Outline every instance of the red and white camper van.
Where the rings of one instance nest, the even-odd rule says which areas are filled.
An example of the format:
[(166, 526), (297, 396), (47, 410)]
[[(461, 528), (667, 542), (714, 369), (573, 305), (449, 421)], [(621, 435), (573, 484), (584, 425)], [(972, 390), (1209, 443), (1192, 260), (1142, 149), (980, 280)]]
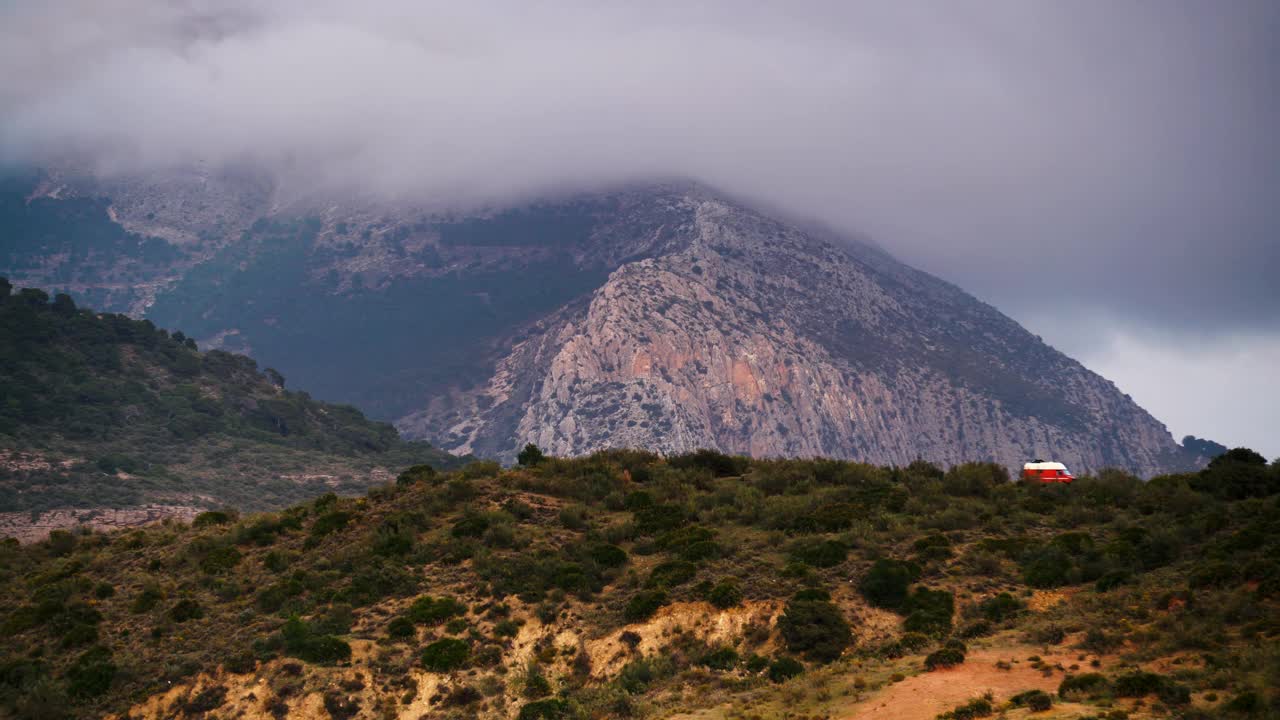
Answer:
[(1038, 460), (1024, 464), (1022, 476), (1025, 480), (1037, 480), (1042, 483), (1071, 483), (1075, 477), (1069, 472), (1064, 464), (1057, 462), (1047, 462)]

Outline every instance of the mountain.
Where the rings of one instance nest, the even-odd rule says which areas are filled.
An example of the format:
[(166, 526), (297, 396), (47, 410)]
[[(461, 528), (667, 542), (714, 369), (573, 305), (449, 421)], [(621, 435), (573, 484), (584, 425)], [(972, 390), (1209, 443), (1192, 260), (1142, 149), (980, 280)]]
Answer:
[(275, 509), (329, 491), (357, 493), (391, 478), (388, 467), (427, 461), (443, 468), (460, 465), (464, 461), (422, 443), (403, 441), (391, 425), (368, 420), (355, 408), (318, 402), (303, 392), (286, 390), (284, 377), (275, 370), (260, 371), (253, 359), (219, 350), (200, 352), (180, 331), (171, 334), (147, 321), (79, 308), (67, 294), (50, 299), (43, 290), (28, 288), (11, 294), (10, 282), (0, 277), (0, 439), (0, 534), (28, 539), (46, 534), (50, 528), (84, 523), (100, 526), (132, 525), (174, 515), (189, 518), (206, 508), (228, 506), (249, 510)]
[(0, 543), (0, 716), (18, 718), (250, 718), (586, 720), (598, 718), (828, 718), (1041, 717), (1027, 711), (1053, 709), (1046, 717), (1212, 718), (1235, 719), (1276, 717), (1280, 579), (1275, 561), (1280, 535), (1280, 466), (1237, 448), (1203, 471), (1145, 482), (1114, 471), (1067, 486), (1012, 483), (1001, 466), (967, 463), (944, 472), (923, 462), (893, 469), (831, 460), (754, 460), (703, 452), (666, 458), (638, 451), (615, 451), (506, 469), (485, 461), (446, 474), (413, 467), (360, 499), (326, 495), (278, 512), (241, 517), (215, 511), (181, 522), (109, 533), (54, 533), (39, 544)]
[(1148, 476), (1207, 461), (1178, 445), (1165, 427), (1109, 382), (1054, 349), (994, 309), (945, 282), (902, 264), (877, 247), (779, 221), (694, 183), (648, 184), (463, 215), (367, 202), (294, 197), (250, 175), (175, 170), (176, 174), (105, 180), (50, 173), (9, 182), (0, 227), (11, 228), (3, 268), (24, 282), (46, 284), (189, 333), (203, 345), (246, 352), (328, 400), (349, 403), (449, 451), (510, 460), (529, 441), (562, 456), (627, 445), (674, 453), (705, 447), (760, 456), (829, 456), (903, 465), (919, 458), (944, 464), (980, 457), (1013, 468), (1034, 457), (1053, 458), (1081, 471), (1115, 465)]

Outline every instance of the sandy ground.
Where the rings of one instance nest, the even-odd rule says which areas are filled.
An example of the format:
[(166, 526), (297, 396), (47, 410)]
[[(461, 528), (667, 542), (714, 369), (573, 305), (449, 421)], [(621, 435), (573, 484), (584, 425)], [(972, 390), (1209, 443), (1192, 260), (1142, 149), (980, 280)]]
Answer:
[[(889, 686), (869, 699), (832, 716), (846, 720), (934, 720), (937, 715), (991, 691), (997, 703), (1026, 690), (1039, 689), (1054, 694), (1065, 673), (1057, 670), (1046, 676), (1041, 670), (1035, 669), (1027, 658), (1037, 654), (1050, 666), (1060, 664), (1065, 667), (1080, 663), (1077, 653), (1059, 652), (1048, 654), (1033, 646), (1007, 646), (993, 649), (972, 649), (963, 665), (950, 669), (921, 673)], [(1091, 712), (1083, 706), (1071, 704), (1056, 704), (1053, 711), (1035, 714), (1037, 718), (1070, 718), (1086, 715)], [(1001, 659), (1013, 665), (1009, 670), (1000, 669), (995, 665)]]

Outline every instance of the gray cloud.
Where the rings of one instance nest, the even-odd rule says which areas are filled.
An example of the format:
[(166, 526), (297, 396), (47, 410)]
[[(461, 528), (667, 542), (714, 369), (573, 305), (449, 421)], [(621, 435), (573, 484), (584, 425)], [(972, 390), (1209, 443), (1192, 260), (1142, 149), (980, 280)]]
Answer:
[[(1087, 357), (1117, 345), (1095, 326), (1101, 316), (1117, 331), (1209, 334), (1223, 344), (1242, 334), (1280, 336), (1280, 139), (1280, 6), (1268, 0), (979, 1), (747, 4), (730, 2), (612, 4), (571, 0), (555, 3), (303, 2), (78, 2), (8, 4), (0, 14), (0, 159), (32, 162), (85, 157), (105, 172), (199, 161), (264, 163), (283, 178), (458, 205), (500, 201), (543, 191), (656, 174), (685, 174), (875, 238), (904, 259), (956, 282), (1011, 313), (1064, 349)], [(1276, 379), (1259, 378), (1274, 399), (1280, 394)]]

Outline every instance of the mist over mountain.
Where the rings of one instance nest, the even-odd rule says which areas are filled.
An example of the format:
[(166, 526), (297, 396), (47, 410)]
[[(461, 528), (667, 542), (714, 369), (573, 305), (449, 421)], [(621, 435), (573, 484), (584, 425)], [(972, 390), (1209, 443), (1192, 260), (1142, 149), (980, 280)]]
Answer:
[(192, 170), (115, 179), (52, 171), (13, 179), (8, 186), (6, 224), (43, 229), (17, 233), (3, 268), (21, 282), (62, 289), (105, 308), (130, 312), (195, 337), (203, 346), (248, 353), (323, 399), (353, 404), (447, 450), (509, 460), (529, 441), (564, 456), (613, 447), (646, 447), (675, 454), (704, 447), (757, 456), (829, 456), (881, 463), (994, 461), (1012, 468), (1033, 457), (1054, 457), (1084, 471), (1115, 465), (1148, 476), (1208, 460), (1178, 446), (1167, 429), (1111, 384), (1050, 347), (1002, 314), (951, 285), (902, 264), (872, 245), (773, 219), (692, 181), (634, 184), (499, 209), (461, 213), (321, 195), (300, 198), (255, 175)]
[[(55, 3), (9, 3), (0, 14), (0, 162), (52, 167), (68, 164), (106, 174), (151, 173), (192, 165), (257, 167), (299, 196), (322, 189), (468, 212), (659, 175), (679, 174), (881, 242), (906, 263), (956, 283), (1131, 391), (1177, 430), (1266, 446), (1279, 419), (1280, 387), (1266, 369), (1280, 360), (1280, 299), (1272, 280), (1280, 269), (1280, 207), (1273, 200), (1280, 163), (1280, 105), (1273, 90), (1278, 6), (1265, 0), (1239, 0), (1227, 12), (1210, 3), (830, 2), (807, 2), (802, 11), (720, 1), (632, 6), (572, 1), (533, 7), (523, 3), (341, 2), (99, 3), (75, 0)], [(1236, 399), (1229, 409), (1204, 390), (1206, 377), (1225, 384)]]

